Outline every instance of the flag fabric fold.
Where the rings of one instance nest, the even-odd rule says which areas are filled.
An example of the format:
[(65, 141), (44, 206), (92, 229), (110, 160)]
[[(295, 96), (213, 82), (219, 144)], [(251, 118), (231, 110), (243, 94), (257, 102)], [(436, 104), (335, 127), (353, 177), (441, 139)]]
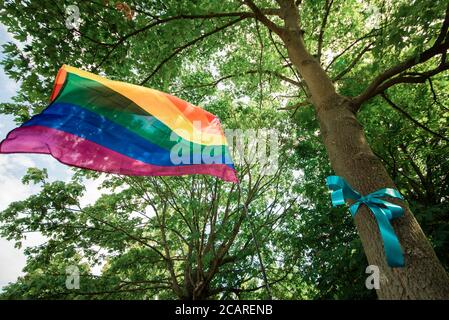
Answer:
[(226, 181), (237, 182), (236, 172), (230, 156), (227, 142), (219, 121), (213, 114), (169, 94), (148, 88), (111, 80), (70, 66), (64, 65), (59, 71), (55, 81), (50, 104), (45, 110), (34, 116), (18, 128), (12, 130), (0, 144), (0, 153), (37, 153), (50, 154), (64, 164), (98, 171), (128, 175), (151, 176), (176, 176), (188, 174), (205, 174), (215, 176)]

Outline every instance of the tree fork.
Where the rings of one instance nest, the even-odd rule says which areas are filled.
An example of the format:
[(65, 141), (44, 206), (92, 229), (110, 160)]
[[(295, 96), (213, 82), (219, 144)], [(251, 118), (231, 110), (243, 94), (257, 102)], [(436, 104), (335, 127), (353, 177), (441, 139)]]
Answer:
[[(336, 91), (332, 82), (320, 64), (306, 49), (298, 23), (299, 19), (298, 11), (293, 1), (285, 0), (278, 0), (281, 7), (281, 15), (286, 26), (281, 31), (277, 30), (287, 49), (290, 59), (303, 78), (309, 89), (319, 122), (322, 136), (332, 167), (337, 175), (344, 177), (357, 191), (364, 195), (385, 187), (397, 188), (381, 162), (374, 154), (367, 141), (362, 127), (356, 118), (355, 113), (358, 108), (350, 98), (339, 95)], [(363, 205), (359, 210), (354, 220), (369, 263), (378, 266), (381, 272), (380, 289), (376, 291), (380, 299), (449, 299), (449, 277), (437, 257), (434, 251), (415, 218), (405, 202), (396, 202), (404, 208), (404, 216), (391, 222), (404, 251), (405, 259), (405, 268), (391, 268), (387, 265), (382, 242), (378, 230), (377, 223), (367, 207)]]

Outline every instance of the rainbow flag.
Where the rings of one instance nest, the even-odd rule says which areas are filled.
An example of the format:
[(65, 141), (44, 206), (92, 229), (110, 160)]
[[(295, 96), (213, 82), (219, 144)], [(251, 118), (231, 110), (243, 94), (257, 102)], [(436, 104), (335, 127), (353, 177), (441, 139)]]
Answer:
[(0, 145), (0, 153), (33, 153), (50, 154), (64, 164), (98, 171), (128, 175), (153, 176), (196, 174), (205, 174), (218, 177), (226, 181), (237, 182), (236, 173), (229, 152), (227, 142), (219, 121), (214, 115), (200, 108), (168, 94), (148, 88), (111, 80), (70, 66), (64, 65), (58, 72), (51, 97), (50, 105), (42, 112), (9, 133)]

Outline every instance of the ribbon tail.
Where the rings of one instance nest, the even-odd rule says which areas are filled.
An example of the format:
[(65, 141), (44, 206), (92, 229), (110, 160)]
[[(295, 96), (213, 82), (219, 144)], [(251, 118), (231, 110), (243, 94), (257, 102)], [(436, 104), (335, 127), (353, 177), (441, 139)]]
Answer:
[(374, 215), (378, 223), (380, 234), (382, 238), (384, 246), (384, 249), (388, 265), (391, 267), (402, 267), (405, 265), (403, 252), (399, 241), (390, 222), (385, 214), (382, 209), (376, 206), (369, 206)]
[(343, 205), (345, 204), (345, 200), (343, 191), (342, 189), (338, 189), (338, 190), (333, 191), (331, 195), (332, 206), (334, 207), (338, 206)]

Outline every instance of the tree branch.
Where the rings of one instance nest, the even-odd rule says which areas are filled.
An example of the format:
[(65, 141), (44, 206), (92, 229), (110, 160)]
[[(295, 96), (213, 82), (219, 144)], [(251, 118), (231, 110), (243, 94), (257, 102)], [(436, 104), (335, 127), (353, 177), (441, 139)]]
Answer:
[(449, 22), (449, 2), (446, 9), (445, 17), (442, 26), (441, 25), (440, 33), (438, 37), (435, 42), (435, 44), (439, 44), (443, 43), (443, 42), (446, 37), (446, 41), (448, 40), (447, 38), (448, 34)]
[(388, 69), (376, 77), (366, 89), (366, 90), (354, 99), (354, 102), (359, 108), (361, 104), (374, 96), (383, 92), (388, 88), (399, 83), (413, 83), (425, 81), (428, 78), (423, 78), (419, 77), (415, 79), (408, 77), (394, 77), (417, 65), (425, 62), (437, 55), (442, 54), (442, 62), (439, 67), (430, 72), (428, 72), (429, 76), (433, 75), (449, 68), (449, 66), (445, 63), (445, 56), (446, 52), (449, 48), (448, 33), (447, 34), (449, 23), (449, 4), (448, 2), (445, 18), (438, 37), (434, 44), (428, 49), (417, 56), (414, 56)]
[[(230, 17), (231, 16), (238, 16), (243, 13), (243, 14), (247, 14), (252, 15), (252, 12), (226, 12), (222, 13), (212, 13), (204, 15), (195, 15), (198, 17), (202, 17), (212, 15), (212, 19), (219, 16), (223, 17), (226, 16)], [(136, 12), (147, 16), (155, 20), (160, 20), (165, 18), (140, 9), (135, 6), (128, 4), (131, 9)], [(266, 8), (260, 10), (267, 15), (279, 15), (279, 9), (273, 8)], [(114, 6), (110, 6), (102, 4), (92, 0), (88, 0), (88, 2), (112, 11), (118, 11)], [(188, 17), (194, 17), (191, 15), (182, 15)], [(176, 16), (181, 16), (180, 14)]]
[(304, 86), (301, 82), (300, 76), (297, 73), (293, 67), (293, 65), (288, 61), (286, 56), (283, 55), (275, 41), (272, 34), (272, 33), (271, 29), (269, 32), (269, 36), (272, 43), (275, 49), (279, 55), (285, 62), (287, 64), (286, 68), (287, 66), (291, 71), (297, 80), (297, 83), (299, 83), (301, 88), (306, 96), (308, 96), (307, 92)]
[(287, 106), (282, 108), (278, 108), (278, 110), (284, 110), (286, 111), (291, 110), (295, 110), (295, 114), (298, 109), (299, 108), (305, 106), (313, 104), (309, 101), (301, 101), (303, 102), (299, 102), (290, 106)]
[(440, 134), (440, 133), (436, 132), (422, 124), (418, 121), (416, 120), (404, 110), (395, 104), (386, 94), (387, 93), (382, 93), (381, 95), (384, 100), (394, 109), (401, 113), (402, 114), (409, 120), (422, 129), (431, 134), (441, 139), (449, 142), (449, 139)]
[(219, 32), (231, 26), (244, 19), (246, 17), (240, 17), (227, 23), (213, 30), (206, 33), (201, 36), (196, 38), (173, 51), (172, 54), (171, 54), (159, 63), (149, 76), (148, 76), (142, 81), (141, 81), (140, 85), (144, 84), (162, 68), (162, 66), (170, 60), (179, 53), (184, 50), (190, 47), (211, 35)]
[(349, 66), (342, 71), (336, 76), (331, 80), (335, 82), (339, 80), (343, 77), (343, 76), (350, 72), (356, 64), (360, 61), (364, 54), (372, 49), (372, 44), (374, 43), (370, 43), (359, 53), (349, 65)]
[(244, 0), (243, 2), (254, 12), (255, 16), (255, 18), (265, 25), (270, 30), (281, 36), (285, 30), (279, 26), (266, 17), (260, 8), (258, 8), (252, 0)]
[(329, 71), (328, 70), (332, 65), (337, 60), (343, 55), (360, 42), (369, 38), (373, 37), (377, 35), (375, 31), (374, 33), (373, 31), (355, 40), (347, 47), (341, 52), (333, 58), (331, 62), (326, 66), (325, 71)]
[[(225, 289), (223, 288), (218, 292), (225, 290), (227, 290), (235, 293), (246, 292), (253, 292), (261, 289), (265, 287), (265, 284), (257, 287), (244, 289), (238, 288), (229, 288)], [(286, 279), (289, 274), (290, 274), (290, 270), (288, 270), (288, 272), (284, 274), (284, 276), (269, 283), (270, 287), (271, 286), (280, 282)]]
[[(431, 77), (441, 72), (449, 69), (449, 63), (444, 63), (446, 64), (441, 64), (436, 68), (432, 70), (426, 72), (418, 73), (417, 72), (413, 73), (406, 73), (401, 76), (395, 77), (385, 82), (381, 85), (376, 88), (369, 97), (372, 97), (383, 92), (389, 88), (397, 84), (404, 83), (423, 83), (427, 81)], [(356, 108), (360, 108), (360, 102), (358, 97), (357, 97), (354, 104)]]
[(317, 59), (320, 61), (321, 60), (322, 48), (324, 37), (325, 30), (328, 19), (331, 9), (334, 0), (326, 0), (324, 17), (323, 18), (322, 22), (318, 39)]
[[(216, 18), (234, 17), (238, 17), (242, 18), (238, 21), (248, 18), (252, 18), (255, 17), (255, 14), (251, 12), (224, 12), (220, 13), (214, 13), (194, 15), (190, 15), (182, 14), (165, 18), (157, 17), (155, 20), (143, 27), (127, 34), (122, 37), (114, 44), (103, 43), (103, 45), (107, 45), (112, 47), (103, 58), (100, 62), (92, 71), (96, 71), (110, 56), (119, 46), (125, 42), (130, 38), (138, 34), (145, 32), (152, 28), (172, 21), (179, 20), (211, 19)], [(275, 14), (276, 9), (265, 9), (268, 14)]]
[(449, 111), (449, 108), (448, 108), (441, 103), (440, 101), (433, 85), (433, 82), (430, 76), (428, 79), (430, 90), (431, 90), (434, 102), (434, 104), (436, 104), (442, 108), (443, 109), (447, 111)]
[(250, 70), (243, 72), (224, 76), (213, 81), (208, 83), (204, 83), (196, 85), (192, 85), (183, 87), (182, 89), (174, 92), (175, 93), (179, 92), (187, 88), (199, 88), (211, 86), (215, 86), (224, 81), (231, 78), (250, 74), (263, 73), (270, 75), (272, 75), (282, 80), (292, 84), (299, 87), (302, 84), (294, 80), (289, 78), (285, 76), (278, 72), (269, 70)]

